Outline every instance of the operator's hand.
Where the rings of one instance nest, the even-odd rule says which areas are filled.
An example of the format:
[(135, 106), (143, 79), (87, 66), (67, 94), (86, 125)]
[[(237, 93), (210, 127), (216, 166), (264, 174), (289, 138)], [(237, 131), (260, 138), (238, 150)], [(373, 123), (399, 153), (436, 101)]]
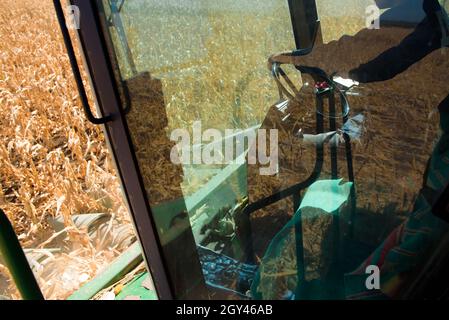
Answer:
[(357, 68), (350, 70), (348, 73), (348, 78), (357, 81), (361, 83), (367, 83), (369, 78), (367, 73), (362, 70), (358, 68)]

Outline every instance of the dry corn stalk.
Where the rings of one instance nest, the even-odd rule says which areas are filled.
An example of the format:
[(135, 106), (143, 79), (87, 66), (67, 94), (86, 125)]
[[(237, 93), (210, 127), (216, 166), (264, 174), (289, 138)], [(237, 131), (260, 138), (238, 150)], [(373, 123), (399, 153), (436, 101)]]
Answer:
[[(66, 297), (83, 283), (94, 276), (121, 252), (112, 241), (118, 225), (129, 223), (123, 203), (119, 184), (111, 165), (101, 128), (90, 125), (83, 113), (51, 1), (40, 2), (37, 9), (35, 1), (28, 0), (18, 1), (6, 0), (0, 3), (0, 127), (0, 205), (12, 222), (23, 246), (27, 248), (37, 248), (53, 237), (54, 231), (47, 223), (47, 217), (63, 216), (69, 237), (60, 244), (62, 251), (53, 255), (36, 274), (47, 298), (59, 299)], [(76, 214), (91, 213), (102, 212), (113, 214), (116, 222), (114, 227), (103, 231), (100, 239), (90, 239), (85, 230), (80, 230), (73, 225), (71, 215)], [(20, 298), (11, 283), (0, 282), (0, 294), (15, 298)], [(0, 266), (0, 279), (5, 271)]]

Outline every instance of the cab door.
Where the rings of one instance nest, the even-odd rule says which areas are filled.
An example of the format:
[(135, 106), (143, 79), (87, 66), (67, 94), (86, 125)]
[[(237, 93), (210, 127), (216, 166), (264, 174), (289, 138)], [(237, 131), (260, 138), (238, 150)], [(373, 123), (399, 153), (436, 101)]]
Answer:
[[(445, 222), (431, 213), (434, 196), (446, 186), (447, 112), (437, 112), (447, 110), (447, 60), (437, 39), (447, 15), (428, 8), (425, 1), (406, 6), (400, 1), (354, 1), (310, 1), (306, 0), (220, 1), (188, 0), (159, 1), (71, 0), (81, 11), (79, 36), (97, 98), (100, 119), (93, 120), (104, 125), (147, 263), (160, 298), (193, 299), (237, 298), (280, 299), (325, 299), (392, 298), (404, 292), (445, 231)], [(387, 273), (367, 288), (367, 267)]]
[[(247, 283), (239, 290), (238, 277), (247, 271), (249, 281), (256, 268), (250, 264), (247, 252), (251, 252), (248, 223), (243, 213), (248, 201), (246, 156), (249, 145), (249, 139), (261, 124), (270, 103), (278, 101), (278, 93), (266, 67), (266, 56), (272, 52), (292, 47), (294, 40), (291, 31), (288, 4), (281, 1), (252, 1), (243, 3), (232, 1), (221, 3), (202, 1), (94, 1), (90, 2), (73, 0), (72, 5), (79, 7), (81, 19), (78, 33), (97, 98), (99, 114), (106, 118), (104, 126), (146, 259), (160, 297), (181, 299), (221, 297), (225, 296), (244, 297), (249, 287)], [(179, 141), (186, 136), (189, 141), (188, 149), (179, 160)], [(228, 159), (220, 158), (219, 149), (232, 146)], [(230, 265), (228, 269), (216, 274), (212, 272), (215, 266), (219, 268)], [(225, 273), (232, 275), (225, 279), (221, 279)], [(241, 147), (235, 147), (241, 141)]]

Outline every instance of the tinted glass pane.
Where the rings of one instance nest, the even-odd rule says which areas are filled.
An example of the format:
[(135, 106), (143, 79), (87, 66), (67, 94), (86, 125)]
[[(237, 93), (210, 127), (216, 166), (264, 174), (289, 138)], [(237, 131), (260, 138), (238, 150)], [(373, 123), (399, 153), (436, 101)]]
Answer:
[[(133, 106), (127, 117), (130, 133), (174, 285), (182, 288), (179, 297), (192, 296), (188, 288), (205, 281), (209, 297), (221, 292), (230, 297), (276, 299), (357, 298), (383, 298), (402, 297), (412, 287), (446, 231), (446, 223), (431, 213), (434, 198), (445, 188), (448, 178), (447, 68), (449, 63), (444, 48), (449, 18), (437, 1), (378, 1), (326, 0), (316, 1), (317, 13), (308, 6), (299, 16), (318, 15), (322, 23), (311, 52), (302, 56), (288, 54), (296, 48), (288, 1), (178, 1), (155, 1), (102, 1), (106, 20), (112, 14), (111, 24), (107, 30), (111, 39), (110, 48), (124, 102)], [(366, 285), (372, 272), (372, 285)]]

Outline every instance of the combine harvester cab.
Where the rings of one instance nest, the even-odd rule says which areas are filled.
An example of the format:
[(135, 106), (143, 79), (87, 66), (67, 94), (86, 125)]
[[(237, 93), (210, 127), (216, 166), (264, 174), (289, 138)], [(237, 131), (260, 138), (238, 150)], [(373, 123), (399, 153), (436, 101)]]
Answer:
[[(436, 1), (415, 1), (398, 9), (402, 2), (339, 0), (188, 1), (122, 0), (70, 1), (81, 17), (71, 39), (61, 2), (54, 2), (88, 119), (103, 126), (139, 240), (103, 273), (72, 295), (70, 299), (92, 299), (109, 290), (119, 299), (309, 299), (414, 298), (447, 296), (447, 277), (442, 271), (447, 265), (447, 195), (441, 195), (449, 178), (445, 138), (449, 128), (449, 117), (444, 114), (449, 62), (442, 47), (447, 39), (447, 14)], [(95, 97), (98, 117), (91, 111), (71, 41), (79, 41)], [(434, 48), (422, 48), (426, 36), (433, 41)], [(147, 272), (135, 271), (144, 260)], [(426, 235), (413, 239), (413, 231)], [(435, 111), (440, 103), (440, 119)]]

